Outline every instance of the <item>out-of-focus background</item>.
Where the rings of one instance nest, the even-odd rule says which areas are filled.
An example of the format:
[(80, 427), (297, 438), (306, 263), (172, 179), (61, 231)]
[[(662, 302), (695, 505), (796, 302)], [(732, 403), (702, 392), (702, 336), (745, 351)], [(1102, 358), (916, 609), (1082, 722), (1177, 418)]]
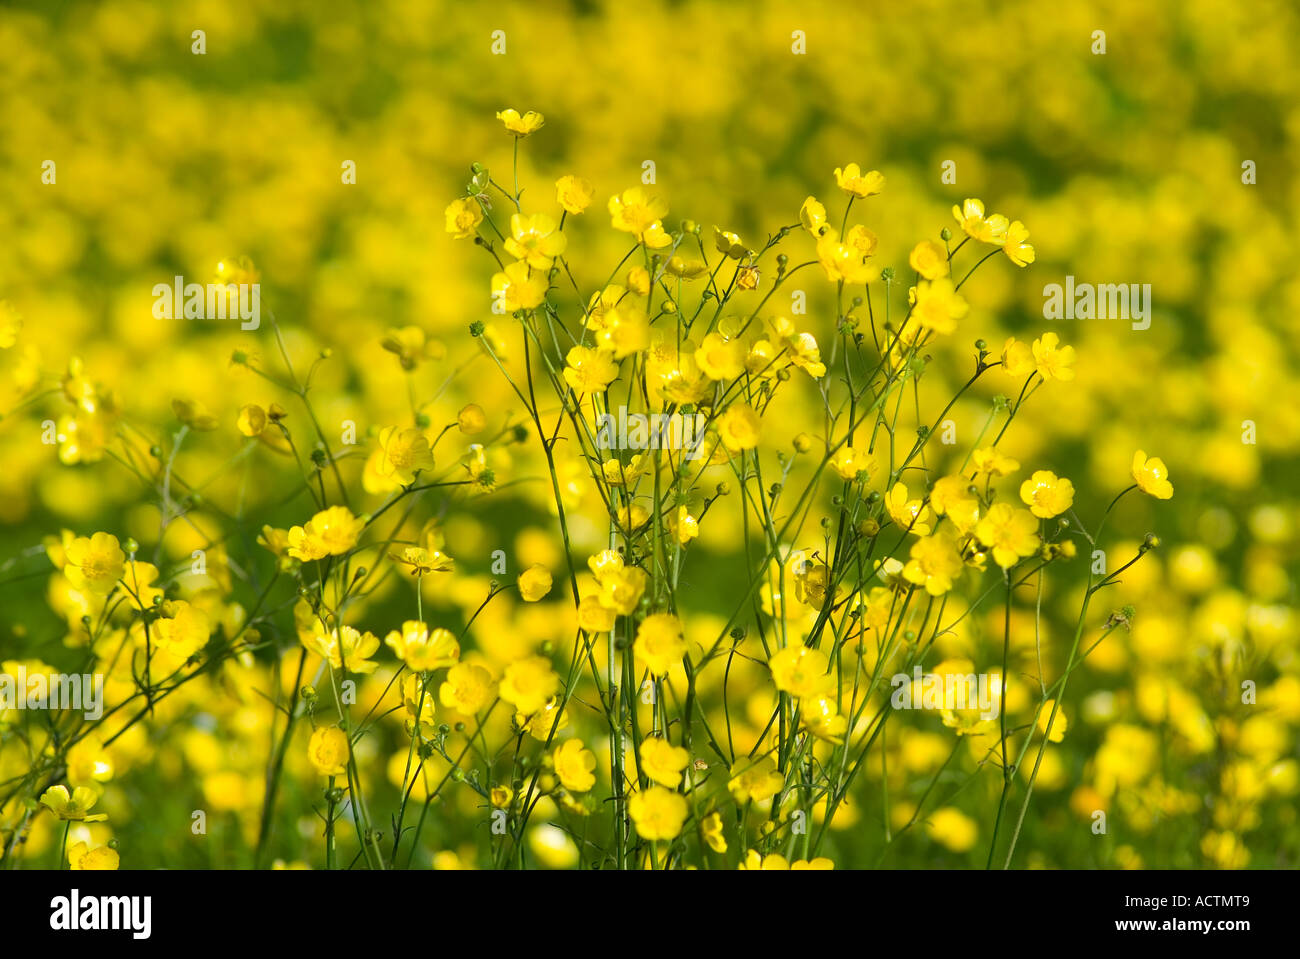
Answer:
[[(153, 319), (152, 287), (177, 275), (207, 283), (219, 262), (248, 256), (300, 369), (331, 348), (312, 381), (320, 419), (370, 429), (410, 419), (409, 393), (383, 337), (390, 328), (420, 327), (430, 340), (418, 380), (432, 421), (446, 424), (472, 399), (497, 427), (509, 421), (513, 394), (467, 331), (472, 320), (489, 320), (489, 258), (444, 231), (444, 207), (464, 191), (474, 161), (506, 183), (513, 147), (493, 115), (506, 107), (543, 112), (547, 124), (520, 148), (524, 204), (554, 211), (553, 180), (571, 172), (594, 183), (597, 201), (565, 230), (584, 290), (597, 290), (627, 247), (603, 211), (607, 196), (639, 183), (649, 160), (672, 227), (684, 217), (737, 232), (753, 244), (796, 220), (806, 195), (840, 204), (831, 171), (852, 161), (885, 174), (886, 191), (854, 209), (881, 238), (880, 261), (905, 271), (908, 249), (954, 223), (950, 207), (972, 196), (1028, 226), (1038, 260), (1025, 270), (993, 262), (964, 289), (972, 308), (939, 367), (953, 387), (965, 379), (971, 342), (1055, 331), (1078, 350), (1076, 382), (1041, 392), (1017, 421), (1006, 452), (1075, 479), (1078, 513), (1094, 517), (1125, 484), (1134, 448), (1165, 459), (1177, 490), (1169, 504), (1131, 496), (1115, 515), (1116, 528), (1156, 533), (1164, 543), (1119, 590), (1139, 616), (1089, 661), (1058, 777), (1043, 784), (1044, 821), (1029, 826), (1034, 865), (1288, 865), (1300, 856), (1295, 810), (1300, 683), (1295, 602), (1300, 451), (1300, 178), (1300, 15), (1291, 3), (1150, 2), (686, 3), (533, 3), (497, 6), (388, 0), (355, 4), (109, 0), (7, 4), (0, 16), (0, 414), (0, 658), (67, 662), (65, 615), (47, 594), (42, 538), (107, 528), (152, 547), (159, 524), (157, 500), (113, 454), (112, 436), (126, 428), (143, 450), (176, 432), (173, 399), (201, 402), (222, 425), (183, 453), (177, 470), (205, 480), (204, 497), (261, 525), (303, 522), (304, 501), (285, 506), (299, 480), (291, 462), (261, 451), (253, 474), (233, 425), (241, 405), (286, 400), (229, 358), (237, 350), (277, 361), (271, 329)], [(488, 577), (492, 548), (554, 556), (547, 483), (513, 485), (447, 518), (447, 546), (465, 576)], [(1146, 331), (1119, 320), (1044, 320), (1043, 287), (1070, 275), (1079, 282), (1151, 284), (1154, 315)], [(918, 839), (895, 865), (973, 864), (980, 852)], [(808, 327), (827, 345), (833, 330), (831, 287), (810, 277)], [(1120, 834), (1094, 842), (1078, 824), (1100, 803), (1126, 804)], [(83, 378), (114, 399), (102, 417), (66, 421)], [(993, 385), (953, 410), (959, 432), (979, 430)], [(479, 629), (541, 635), (556, 628), (502, 611)], [(185, 760), (211, 774), (230, 741), (214, 735)], [(534, 455), (493, 463), (503, 480), (540, 477)], [(733, 533), (703, 524), (699, 549), (723, 556)], [(166, 554), (184, 558), (200, 532), (176, 523)], [(1257, 706), (1234, 705), (1240, 680), (1259, 683)], [(696, 568), (703, 615), (711, 610), (707, 563)], [(196, 524), (223, 532), (222, 517), (197, 512)], [(154, 799), (133, 798), (138, 831)], [(166, 759), (156, 775), (182, 775), (180, 760)], [(341, 182), (344, 162), (355, 162), (356, 185)], [(65, 439), (41, 442), (47, 420)]]

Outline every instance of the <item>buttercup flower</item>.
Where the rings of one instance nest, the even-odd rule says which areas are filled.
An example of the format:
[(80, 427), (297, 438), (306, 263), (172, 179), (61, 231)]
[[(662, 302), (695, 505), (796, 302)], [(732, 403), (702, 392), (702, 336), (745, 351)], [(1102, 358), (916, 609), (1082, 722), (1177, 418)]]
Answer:
[(512, 135), (519, 138), (525, 137), (539, 129), (544, 125), (545, 119), (543, 115), (531, 110), (522, 115), (515, 109), (506, 109), (497, 113), (496, 118), (502, 122), (508, 132)]
[(949, 265), (947, 253), (942, 245), (932, 240), (918, 242), (909, 255), (909, 265), (923, 278), (927, 280), (936, 280), (949, 274)]
[(336, 506), (316, 513), (305, 526), (293, 526), (288, 533), (288, 554), (304, 562), (316, 560), (332, 555), (343, 555), (355, 546), (364, 527), (364, 522), (352, 514), (346, 507)]
[(458, 198), (448, 205), (445, 211), (445, 222), (446, 232), (458, 239), (470, 238), (476, 235), (478, 226), (483, 220), (482, 208), (477, 201), (471, 198)]
[(78, 786), (70, 793), (65, 785), (57, 785), (47, 789), (40, 798), (40, 802), (48, 808), (61, 820), (70, 820), (90, 822), (103, 821), (109, 818), (104, 814), (89, 815), (88, 811), (98, 802), (99, 794), (90, 786)]
[(1134, 453), (1131, 470), (1134, 481), (1142, 491), (1158, 499), (1170, 499), (1173, 494), (1173, 488), (1168, 476), (1167, 468), (1162, 459), (1154, 457), (1148, 458), (1144, 451), (1139, 450)]
[(952, 208), (953, 215), (965, 233), (975, 240), (1000, 246), (1007, 242), (1007, 236), (1009, 225), (1007, 218), (999, 214), (994, 214), (986, 217), (983, 202), (977, 199), (966, 199), (961, 207), (956, 206)]
[(689, 812), (689, 805), (684, 797), (661, 786), (655, 785), (644, 791), (634, 794), (628, 802), (628, 812), (640, 837), (647, 840), (671, 839), (679, 835)]
[(539, 712), (544, 709), (548, 701), (560, 688), (560, 678), (554, 671), (549, 660), (539, 656), (533, 656), (516, 661), (507, 666), (499, 686), (499, 692), (502, 699), (514, 706), (521, 713), (528, 715)]
[(497, 685), (488, 670), (476, 664), (459, 662), (449, 668), (445, 680), (439, 688), (439, 700), (443, 706), (467, 715), (474, 715), (487, 706), (496, 695)]
[(555, 258), (564, 252), (568, 238), (557, 230), (556, 222), (544, 214), (525, 216), (517, 213), (512, 215), (510, 221), (511, 235), (506, 238), (504, 245), (507, 252), (536, 270), (546, 270), (550, 268)]
[(585, 748), (580, 740), (572, 739), (565, 742), (552, 752), (553, 760), (556, 773), (566, 790), (579, 793), (589, 791), (595, 784), (594, 770), (596, 765), (596, 756)]
[(1036, 471), (1020, 486), (1020, 497), (1034, 515), (1043, 518), (1051, 518), (1067, 511), (1073, 503), (1074, 487), (1070, 480), (1059, 477), (1049, 471)]
[(1003, 568), (1014, 566), (1020, 558), (1032, 555), (1039, 547), (1038, 524), (1033, 515), (1027, 510), (1000, 502), (994, 504), (976, 526), (976, 534), (980, 542), (992, 549), (994, 561)]
[(543, 566), (534, 564), (522, 572), (517, 579), (517, 584), (521, 597), (527, 602), (537, 602), (550, 592), (552, 585), (552, 577), (549, 571)]
[(668, 213), (666, 205), (656, 198), (651, 197), (638, 187), (633, 187), (611, 198), (608, 205), (613, 227), (620, 231), (632, 233), (639, 242), (652, 249), (658, 249), (671, 245), (672, 239), (664, 230), (660, 219)]
[(393, 630), (385, 637), (385, 645), (389, 646), (409, 669), (418, 673), (453, 665), (460, 659), (460, 646), (454, 634), (445, 628), (436, 628), (431, 631), (425, 623), (418, 621), (405, 621), (400, 631)]
[(88, 538), (78, 537), (66, 548), (66, 561), (62, 571), (74, 588), (86, 590), (98, 595), (107, 595), (121, 578), (125, 570), (125, 555), (116, 536), (101, 531)]
[(672, 668), (680, 662), (686, 650), (682, 624), (676, 616), (668, 613), (656, 613), (646, 617), (638, 627), (633, 649), (638, 667), (646, 670), (652, 675), (658, 677), (667, 675)]
[(569, 213), (576, 215), (583, 213), (590, 204), (594, 195), (594, 190), (590, 182), (582, 178), (567, 174), (556, 181), (556, 198), (560, 206)]
[(866, 173), (862, 172), (858, 164), (852, 162), (842, 169), (836, 167), (834, 174), (838, 187), (854, 197), (863, 198), (880, 193), (884, 187), (885, 178), (877, 171), (873, 170)]
[(351, 754), (349, 739), (346, 733), (336, 726), (322, 726), (313, 731), (308, 744), (308, 758), (319, 774), (327, 776), (340, 776), (346, 774), (348, 762)]
[(1073, 380), (1075, 376), (1073, 366), (1075, 359), (1075, 349), (1071, 345), (1058, 348), (1059, 338), (1056, 333), (1049, 332), (1033, 342), (1032, 351), (1038, 371), (1045, 380), (1054, 379), (1065, 381)]
[(640, 768), (653, 781), (663, 786), (675, 789), (681, 783), (683, 771), (689, 762), (690, 756), (686, 749), (673, 746), (664, 738), (652, 737), (642, 741), (640, 753)]

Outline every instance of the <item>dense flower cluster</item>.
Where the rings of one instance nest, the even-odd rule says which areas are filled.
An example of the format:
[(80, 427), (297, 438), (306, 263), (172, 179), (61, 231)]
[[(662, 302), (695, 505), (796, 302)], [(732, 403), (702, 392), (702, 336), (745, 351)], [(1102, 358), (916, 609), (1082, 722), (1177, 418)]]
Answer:
[[(538, 65), (527, 104), (462, 90), (472, 116), (430, 97), (423, 67), (440, 31), (415, 4), (385, 4), (385, 42), (400, 46), (383, 112), (343, 133), (326, 116), (389, 82), (341, 68), (328, 110), (278, 94), (239, 102), (240, 137), (207, 136), (233, 109), (164, 75), (138, 74), (190, 26), (165, 7), (109, 2), (96, 13), (76, 69), (111, 79), (68, 105), (71, 139), (22, 96), (0, 125), (25, 163), (43, 149), (57, 161), (57, 181), (16, 193), (8, 217), (17, 247), (0, 271), (4, 549), (2, 673), (56, 685), (59, 673), (103, 676), (103, 714), (0, 705), (0, 866), (572, 867), (802, 869), (884, 865), (1269, 866), (1300, 856), (1293, 798), (1299, 790), (1294, 491), (1269, 473), (1300, 449), (1290, 242), (1275, 185), (1244, 186), (1242, 141), (1263, 170), (1285, 150), (1232, 132), (1182, 132), (1193, 111), (1176, 64), (1157, 56), (1130, 74), (1062, 57), (1096, 26), (1079, 5), (1025, 24), (1008, 10), (853, 35), (815, 5), (795, 24), (764, 4), (741, 26), (710, 3), (557, 19), (522, 9), (507, 30), (513, 56), (598, 59), (644, 109), (613, 113)], [(1198, 118), (1246, 93), (1278, 110), (1292, 98), (1291, 31), (1271, 28), (1250, 59), (1218, 42), (1230, 13), (1199, 2), (1181, 9), (1189, 58), (1213, 65)], [(1153, 282), (1165, 316), (1149, 329), (1044, 320), (1040, 288), (1068, 272)], [(201, 283), (263, 284), (261, 328), (150, 317), (149, 288), (181, 271)], [(41, 16), (18, 13), (0, 23), (6, 94), (69, 69)], [(365, 31), (301, 15), (341, 63), (363, 63)], [(797, 88), (835, 108), (791, 134), (770, 127)], [(1137, 11), (1114, 10), (1107, 31), (1167, 47)], [(1153, 124), (1110, 135), (1125, 119), (1103, 103), (1099, 77)], [(105, 119), (129, 112), (150, 119), (113, 154)], [(238, 45), (264, 22), (250, 11), (209, 29)], [(952, 143), (891, 148), (945, 118)], [(814, 58), (769, 43), (798, 27), (820, 46)], [(987, 45), (1011, 30), (1025, 39), (990, 73)], [(942, 694), (969, 677), (987, 701), (954, 703)], [(618, 52), (633, 23), (654, 64)], [(461, 54), (468, 76), (494, 69), (486, 48)], [(722, 52), (698, 58), (681, 41), (697, 30)], [(691, 74), (691, 97), (665, 96), (664, 78)], [(883, 132), (865, 137), (850, 118), (868, 111)], [(1068, 177), (1106, 161), (1119, 174)]]

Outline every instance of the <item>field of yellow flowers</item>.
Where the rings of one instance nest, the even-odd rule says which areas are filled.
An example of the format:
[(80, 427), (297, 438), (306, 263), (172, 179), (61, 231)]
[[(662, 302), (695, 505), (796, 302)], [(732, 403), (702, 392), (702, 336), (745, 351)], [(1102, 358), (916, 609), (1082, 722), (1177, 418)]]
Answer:
[(0, 867), (7, 869), (223, 868), (404, 869), (1250, 868), (1300, 865), (1300, 624), (1295, 611), (1300, 489), (1300, 225), (1300, 14), (1291, 3), (1150, 2), (693, 3), (355, 4), (108, 0), (9, 4), (0, 14), (0, 230), (0, 688)]

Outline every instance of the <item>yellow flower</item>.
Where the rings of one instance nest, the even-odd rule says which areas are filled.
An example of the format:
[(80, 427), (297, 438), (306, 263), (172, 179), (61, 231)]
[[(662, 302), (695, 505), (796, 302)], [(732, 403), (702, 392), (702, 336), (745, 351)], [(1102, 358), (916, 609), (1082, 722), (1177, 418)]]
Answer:
[(547, 595), (551, 590), (553, 583), (552, 575), (547, 568), (539, 564), (533, 564), (520, 574), (517, 579), (517, 584), (521, 597), (527, 602), (537, 602)]
[(553, 671), (550, 661), (541, 656), (532, 656), (514, 662), (506, 667), (499, 689), (501, 698), (515, 707), (519, 712), (530, 716), (544, 709), (549, 699), (558, 692), (561, 684), (560, 677)]
[(819, 237), (827, 225), (827, 216), (825, 208), (815, 197), (810, 196), (805, 199), (800, 211), (800, 220), (804, 228), (815, 237)]
[(624, 564), (621, 555), (612, 550), (606, 550), (589, 559), (588, 563), (600, 587), (597, 599), (602, 605), (620, 615), (630, 615), (635, 609), (645, 589), (648, 579), (646, 572), (638, 567), (629, 567)]
[(701, 824), (701, 830), (705, 843), (715, 852), (721, 854), (727, 851), (727, 845), (723, 829), (722, 817), (719, 812), (715, 811), (704, 818)]
[(644, 267), (637, 266), (630, 269), (627, 275), (627, 289), (639, 296), (645, 296), (649, 294), (652, 284), (652, 278), (650, 272)]
[[(818, 259), (830, 281), (854, 284), (869, 284), (879, 278), (880, 269), (869, 261), (870, 252), (865, 248), (869, 245), (866, 233), (852, 234), (841, 243), (836, 230), (826, 225), (819, 236), (816, 249)], [(858, 243), (847, 242), (847, 239), (856, 239)]]
[(175, 398), (172, 401), (172, 409), (179, 420), (192, 429), (198, 431), (211, 431), (217, 429), (219, 425), (219, 421), (201, 401)]
[(1063, 513), (1072, 506), (1074, 495), (1074, 487), (1069, 479), (1061, 478), (1049, 471), (1040, 470), (1033, 473), (1029, 479), (1023, 482), (1020, 488), (1020, 497), (1034, 515), (1041, 518), (1050, 518)]
[(828, 674), (829, 662), (825, 653), (796, 642), (779, 650), (771, 656), (768, 664), (775, 684), (778, 689), (796, 697), (817, 696), (826, 690), (833, 681), (833, 677)]
[(672, 241), (662, 226), (661, 219), (668, 212), (665, 204), (657, 198), (648, 196), (640, 187), (632, 187), (610, 198), (608, 205), (612, 224), (615, 229), (633, 234), (639, 242), (652, 249), (658, 249), (671, 245)]
[(497, 685), (490, 672), (480, 665), (460, 662), (451, 667), (439, 689), (439, 699), (443, 706), (466, 715), (476, 714), (495, 698), (497, 691)]
[(120, 859), (118, 853), (108, 846), (100, 846), (90, 850), (86, 842), (80, 841), (70, 846), (67, 852), (69, 870), (80, 871), (103, 870), (118, 870), (120, 863)]
[(365, 525), (363, 521), (352, 514), (346, 507), (336, 506), (316, 513), (305, 526), (293, 526), (288, 533), (288, 555), (303, 561), (317, 560), (329, 555), (343, 555), (355, 546)]
[(917, 540), (912, 546), (909, 560), (904, 566), (903, 577), (910, 582), (924, 587), (930, 596), (940, 596), (952, 589), (953, 581), (962, 571), (962, 559), (952, 536), (941, 533)]
[(542, 114), (530, 110), (521, 116), (516, 109), (507, 109), (496, 113), (496, 118), (501, 121), (510, 134), (518, 138), (526, 137), (540, 128), (544, 125), (545, 119)]
[(699, 525), (697, 519), (691, 515), (687, 506), (683, 505), (678, 508), (676, 514), (668, 516), (668, 525), (670, 530), (675, 536), (680, 546), (684, 546), (697, 537), (699, 532)]
[(1134, 455), (1131, 470), (1133, 478), (1142, 491), (1158, 499), (1170, 499), (1173, 494), (1173, 488), (1168, 476), (1168, 471), (1164, 462), (1159, 458), (1154, 457), (1148, 458), (1143, 450), (1137, 450)]
[(511, 234), (504, 242), (505, 251), (536, 270), (545, 270), (551, 268), (554, 258), (565, 252), (567, 237), (557, 230), (557, 225), (551, 217), (541, 213), (525, 216), (517, 213), (512, 215), (510, 220)]
[(404, 621), (401, 631), (393, 630), (385, 637), (385, 645), (389, 646), (409, 669), (418, 673), (453, 665), (459, 660), (460, 654), (459, 644), (454, 634), (445, 628), (437, 628), (431, 631), (427, 625), (420, 621)]
[(395, 354), (404, 370), (413, 370), (422, 359), (430, 358), (426, 333), (417, 326), (405, 326), (407, 327), (389, 329), (381, 340), (381, 346), (384, 350)]
[(71, 793), (65, 785), (57, 785), (47, 789), (40, 797), (40, 803), (50, 809), (60, 820), (92, 822), (103, 821), (109, 818), (104, 814), (89, 815), (88, 811), (93, 808), (100, 796), (93, 788), (86, 786), (76, 786)]
[(998, 477), (1008, 475), (1020, 469), (1020, 463), (1002, 454), (994, 447), (987, 447), (972, 451), (971, 460), (978, 476)]
[(1029, 345), (1013, 338), (1008, 338), (1005, 343), (1001, 355), (1001, 360), (1004, 372), (1014, 377), (1024, 376), (1036, 372), (1037, 366), (1033, 351)]
[(159, 570), (153, 564), (132, 560), (125, 563), (121, 581), (130, 596), (131, 605), (140, 610), (151, 609), (155, 604), (156, 598), (162, 596), (165, 591), (153, 585), (159, 576)]
[(348, 672), (366, 675), (373, 672), (378, 664), (369, 659), (379, 648), (379, 638), (368, 632), (361, 632), (349, 626), (328, 630), (318, 621), (310, 638), (304, 638), (304, 645), (326, 659), (334, 669), (346, 668)]
[(575, 345), (566, 355), (566, 365), (563, 371), (564, 378), (571, 388), (582, 398), (594, 393), (603, 392), (618, 375), (619, 370), (610, 350), (598, 350)]
[(680, 256), (672, 256), (665, 265), (665, 270), (671, 275), (689, 281), (700, 277), (708, 273), (707, 264), (702, 260), (695, 258), (687, 259)]
[(994, 561), (1003, 569), (1013, 567), (1019, 559), (1033, 554), (1038, 549), (1039, 541), (1037, 533), (1038, 523), (1029, 511), (1006, 503), (995, 503), (976, 526), (976, 534), (980, 542), (992, 549)]
[(508, 313), (535, 308), (544, 302), (549, 286), (549, 280), (545, 270), (533, 270), (525, 260), (518, 260), (504, 267), (503, 271), (494, 274), (491, 281), (491, 287), (494, 300)]
[(408, 673), (402, 683), (401, 689), (403, 706), (407, 716), (412, 723), (421, 724), (433, 723), (436, 713), (433, 695), (424, 677), (416, 673)]
[(785, 777), (778, 771), (775, 759), (769, 756), (758, 759), (741, 759), (732, 767), (728, 787), (735, 801), (740, 805), (750, 801), (761, 802), (774, 796), (784, 785)]
[(1037, 369), (1044, 379), (1056, 379), (1068, 382), (1076, 377), (1073, 368), (1076, 354), (1073, 346), (1058, 347), (1059, 337), (1055, 332), (1049, 332), (1033, 342), (1032, 350)]
[(753, 251), (747, 248), (737, 234), (723, 231), (715, 225), (714, 230), (715, 248), (721, 253), (728, 257), (739, 260), (751, 255)]
[(967, 303), (957, 292), (950, 278), (942, 277), (932, 281), (922, 281), (917, 284), (912, 312), (923, 329), (932, 330), (940, 334), (952, 334), (956, 329), (958, 320), (965, 316), (970, 308)]
[(847, 717), (840, 714), (837, 704), (832, 696), (823, 694), (806, 698), (801, 702), (801, 721), (804, 728), (811, 732), (818, 738), (836, 745), (842, 744), (844, 734), (847, 729)]
[(348, 735), (341, 729), (335, 726), (319, 727), (312, 733), (308, 745), (308, 759), (320, 775), (337, 776), (346, 774), (350, 753), (350, 745)]
[(605, 313), (605, 326), (597, 331), (595, 339), (598, 346), (611, 352), (615, 361), (633, 354), (646, 351), (650, 345), (650, 330), (648, 320), (644, 313), (621, 311), (613, 309)]
[(1007, 229), (1004, 243), (1002, 249), (1009, 259), (1017, 266), (1024, 267), (1030, 263), (1034, 262), (1036, 254), (1033, 246), (1028, 243), (1029, 232), (1022, 222), (1017, 220), (1010, 223)]
[(727, 339), (720, 333), (714, 332), (706, 335), (694, 355), (697, 364), (702, 372), (712, 380), (719, 381), (738, 378), (745, 370), (745, 350), (743, 342), (736, 339)]
[(844, 237), (844, 244), (861, 256), (864, 260), (875, 252), (878, 245), (878, 238), (872, 231), (861, 225), (854, 225)]
[[(1050, 742), (1062, 742), (1068, 729), (1067, 719), (1063, 709), (1058, 709), (1056, 717), (1052, 721), (1051, 714), (1055, 704), (1055, 700), (1049, 699), (1043, 702), (1039, 715), (1037, 725), (1039, 732), (1045, 734)], [(1048, 727), (1050, 721), (1050, 733)]]
[(569, 213), (577, 215), (583, 213), (592, 201), (594, 194), (594, 190), (590, 182), (583, 178), (572, 175), (566, 175), (556, 180), (556, 198), (560, 206)]
[(866, 473), (868, 482), (876, 468), (876, 464), (865, 451), (855, 450), (852, 446), (843, 446), (831, 458), (828, 465), (842, 478), (847, 481), (853, 481), (860, 475)]
[(582, 598), (579, 605), (578, 614), (579, 627), (586, 632), (593, 633), (607, 632), (613, 629), (618, 614), (601, 603), (598, 595), (589, 595)]
[(206, 613), (187, 602), (178, 600), (164, 604), (163, 609), (165, 615), (154, 622), (151, 628), (149, 639), (155, 649), (167, 652), (180, 660), (188, 659), (200, 650), (207, 644), (210, 634), (209, 620)]
[(460, 431), (466, 435), (475, 435), (483, 431), (486, 427), (486, 416), (482, 407), (474, 403), (470, 403), (463, 407), (457, 415), (457, 424)]
[(955, 853), (966, 852), (974, 846), (978, 838), (978, 826), (975, 820), (953, 807), (943, 807), (929, 814), (925, 821), (929, 833), (934, 840)]
[(401, 565), (407, 567), (413, 576), (422, 576), (434, 572), (450, 572), (454, 567), (454, 559), (436, 550), (431, 553), (423, 547), (407, 547), (403, 548), (400, 554), (390, 554), (389, 558)]
[(758, 444), (761, 432), (761, 423), (758, 414), (746, 403), (737, 403), (729, 408), (719, 419), (718, 424), (719, 435), (727, 449), (733, 452), (755, 448)]
[(682, 781), (682, 773), (691, 758), (687, 749), (671, 745), (665, 738), (653, 737), (644, 740), (641, 745), (639, 758), (641, 771), (654, 782), (667, 787), (675, 789)]
[(261, 406), (254, 404), (249, 404), (242, 407), (239, 412), (237, 422), (237, 427), (244, 436), (255, 437), (261, 434), (265, 428), (268, 421), (266, 412)]
[(806, 331), (785, 339), (785, 344), (791, 363), (804, 371), (814, 378), (819, 378), (825, 375), (826, 368), (820, 357), (820, 352), (814, 336)]
[(575, 793), (587, 792), (596, 784), (593, 772), (596, 766), (596, 756), (589, 750), (585, 749), (581, 740), (573, 739), (567, 741), (553, 751), (552, 755), (555, 771), (565, 789)]
[(836, 167), (834, 174), (838, 187), (854, 197), (863, 198), (881, 193), (885, 182), (884, 176), (877, 171), (870, 171), (864, 174), (857, 163), (851, 163), (842, 169)]
[(628, 803), (628, 812), (634, 823), (639, 837), (648, 840), (672, 839), (679, 835), (689, 812), (689, 806), (684, 796), (657, 785), (633, 795)]
[(927, 536), (930, 532), (933, 515), (930, 509), (919, 499), (910, 499), (906, 485), (899, 481), (885, 496), (886, 509), (895, 524), (904, 530), (921, 537)]
[(976, 240), (1000, 246), (1005, 243), (1009, 225), (1007, 218), (999, 214), (993, 214), (986, 218), (983, 202), (977, 199), (966, 199), (962, 207), (953, 206), (952, 210), (954, 217), (967, 235)]
[(483, 218), (481, 206), (477, 201), (471, 198), (460, 198), (453, 201), (445, 208), (445, 227), (447, 232), (457, 239), (466, 239), (476, 235), (477, 229)]
[(675, 666), (679, 664), (687, 649), (681, 621), (676, 616), (669, 613), (655, 613), (646, 617), (639, 626), (633, 646), (635, 660), (639, 667), (645, 669), (653, 676), (664, 676)]
[(950, 270), (947, 252), (942, 245), (932, 240), (920, 241), (909, 254), (909, 264), (921, 277), (927, 280), (934, 280), (948, 275)]
[(393, 479), (405, 487), (414, 483), (416, 473), (432, 469), (434, 461), (429, 442), (423, 431), (415, 427), (388, 427), (380, 431), (379, 441), (381, 456), (375, 468), (378, 475), (386, 479)]
[(116, 536), (103, 532), (98, 532), (89, 537), (78, 537), (66, 548), (66, 560), (63, 571), (70, 584), (76, 589), (88, 591), (101, 596), (110, 593), (125, 571), (125, 555)]

